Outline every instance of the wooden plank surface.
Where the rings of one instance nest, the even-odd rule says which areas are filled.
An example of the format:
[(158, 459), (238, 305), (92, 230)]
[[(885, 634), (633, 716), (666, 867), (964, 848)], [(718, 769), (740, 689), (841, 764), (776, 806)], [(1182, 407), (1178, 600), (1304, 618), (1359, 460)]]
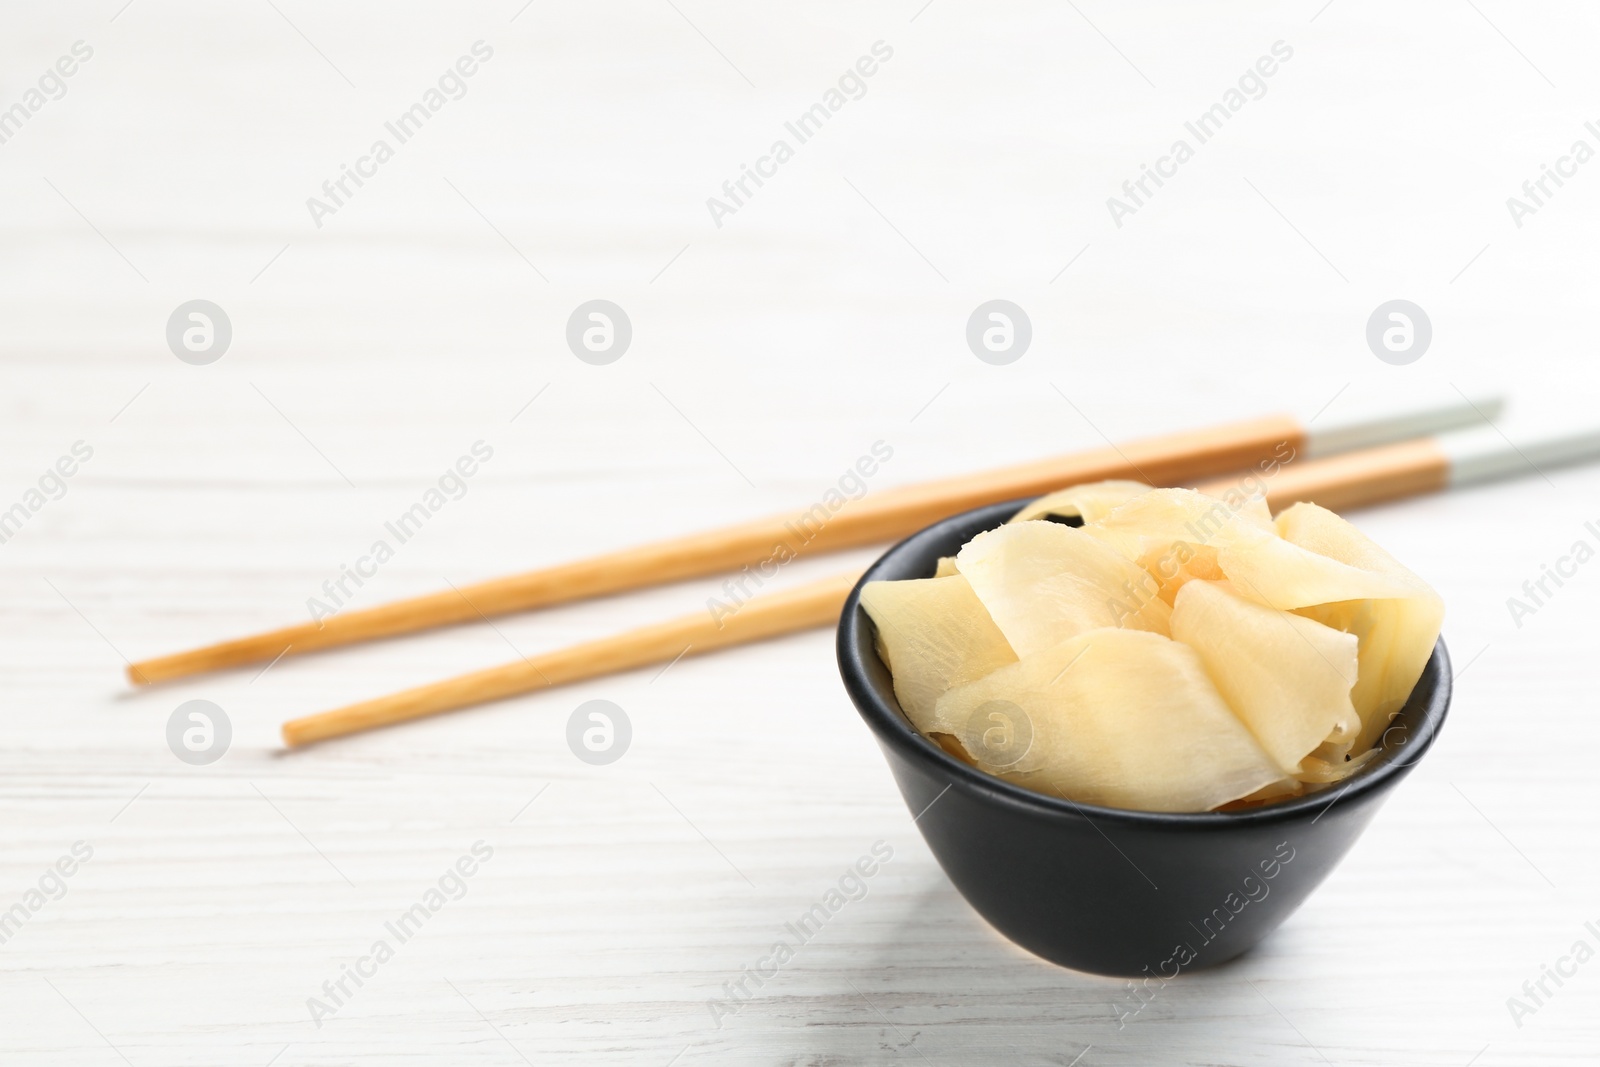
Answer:
[[(477, 441), (494, 453), (347, 599), (359, 607), (821, 501), (878, 441), (893, 449), (865, 491), (1276, 410), (1329, 420), (1367, 407), (1508, 384), (1519, 394), (1505, 433), (1592, 413), (1595, 177), (1582, 168), (1517, 227), (1505, 202), (1584, 137), (1597, 15), (1576, 6), (1384, 9), (1347, 0), (1299, 5), (810, 5), (779, 10), (722, 3), (318, 5), (99, 0), (0, 12), (0, 109), (20, 100), (80, 40), (94, 52), (0, 149), (0, 512), (82, 441), (93, 454), (0, 548), (0, 911), (22, 902), (30, 918), (0, 945), (0, 1059), (25, 1064), (773, 1064), (1585, 1064), (1600, 1040), (1600, 963), (1584, 964), (1534, 1013), (1515, 1021), (1506, 1004), (1600, 921), (1594, 652), (1600, 571), (1584, 562), (1520, 619), (1506, 605), (1593, 533), (1600, 471), (1571, 471), (1365, 512), (1360, 524), (1442, 590), (1460, 687), (1443, 739), (1321, 891), (1253, 955), (1174, 984), (1119, 1029), (1122, 984), (1046, 966), (1005, 942), (969, 910), (938, 871), (835, 676), (829, 634), (808, 633), (284, 755), (280, 721), (694, 610), (725, 591), (711, 579), (129, 693), (124, 661), (300, 620)], [(879, 840), (894, 858), (756, 998), (718, 1025), (707, 1003)], [(494, 55), (319, 228), (305, 205), (481, 39)], [(1293, 56), (1118, 227), (1105, 205), (1280, 41)], [(881, 40), (894, 55), (718, 227), (706, 205)], [(478, 843), (493, 855), (327, 1019), (308, 1007)], [(1400, 296), (1428, 309), (1433, 347), (1410, 367), (1380, 362), (1363, 337), (1372, 309)], [(1033, 345), (1010, 366), (981, 363), (964, 339), (973, 308), (1000, 297), (1027, 309)], [(193, 298), (225, 308), (234, 340), (219, 362), (193, 367), (167, 350), (167, 317)], [(573, 309), (599, 297), (627, 310), (634, 340), (612, 365), (582, 363), (563, 339)], [(616, 763), (591, 767), (567, 748), (568, 717), (593, 698), (624, 708), (634, 739)], [(167, 748), (168, 717), (191, 698), (216, 702), (233, 726), (225, 757), (192, 767)], [(773, 590), (869, 561), (861, 550), (782, 567)], [(82, 841), (59, 900), (27, 895)]]

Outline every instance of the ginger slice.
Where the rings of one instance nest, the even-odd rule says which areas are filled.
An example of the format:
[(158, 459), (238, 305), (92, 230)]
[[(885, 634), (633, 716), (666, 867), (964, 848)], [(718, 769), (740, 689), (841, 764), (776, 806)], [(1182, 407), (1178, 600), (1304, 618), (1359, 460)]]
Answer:
[(1083, 527), (1084, 531), (1134, 561), (1171, 550), (1174, 545), (1207, 546), (1217, 549), (1236, 543), (1276, 538), (1271, 517), (1263, 498), (1238, 495), (1236, 499), (1218, 499), (1189, 489), (1155, 489), (1131, 499)]
[(1280, 539), (1222, 549), (1218, 558), (1236, 590), (1244, 596), (1358, 637), (1359, 676), (1350, 696), (1363, 725), (1349, 751), (1358, 755), (1370, 749), (1408, 698), (1433, 651), (1443, 620), (1443, 602), (1429, 586), (1341, 517), (1314, 504), (1299, 503), (1282, 512), (1275, 523)]
[(1022, 509), (1008, 521), (1013, 523), (1056, 516), (1064, 518), (1079, 518), (1085, 523), (1096, 521), (1130, 499), (1151, 491), (1151, 487), (1141, 482), (1122, 480), (1107, 480), (1102, 482), (1087, 483), (1060, 490), (1039, 498)]
[(1226, 576), (1219, 563), (1217, 550), (1210, 545), (1196, 545), (1190, 542), (1176, 541), (1160, 548), (1153, 548), (1137, 561), (1158, 582), (1157, 595), (1170, 606), (1174, 604), (1178, 593), (1187, 583), (1197, 580), (1210, 581), (1225, 581)]
[(935, 707), (936, 730), (956, 736), (982, 768), (1033, 789), (1078, 801), (1135, 810), (1182, 812), (1206, 811), (1281, 781), (1285, 775), (1225, 703), (1208, 676), (1197, 652), (1155, 632), (1107, 628), (1088, 631), (944, 694)]
[(1348, 759), (1324, 760), (1314, 756), (1308, 756), (1295, 776), (1299, 782), (1309, 784), (1331, 784), (1342, 780), (1375, 758), (1379, 753), (1379, 749), (1370, 749), (1360, 755)]
[(1019, 657), (1058, 645), (1062, 640), (1092, 629), (1121, 626), (1167, 634), (1170, 607), (1156, 596), (1156, 586), (1142, 568), (1088, 535), (1082, 530), (1038, 519), (1009, 524), (976, 536), (956, 555), (957, 566)]
[(1267, 607), (1241, 597), (1225, 583), (1192, 580), (1178, 592), (1171, 619), (1172, 637), (1195, 649), (1219, 692), (1285, 774), (1296, 774), (1304, 760), (1327, 741), (1342, 742), (1355, 738), (1361, 722), (1351, 701), (1351, 688), (1358, 680), (1358, 643), (1356, 637), (1295, 614)]
[(896, 696), (907, 718), (925, 735), (936, 729), (932, 714), (937, 698), (954, 686), (976, 680), (1002, 666), (1016, 662), (1017, 657), (963, 576), (914, 580), (870, 582), (863, 587), (859, 602), (875, 624), (877, 651), (891, 672)]
[(1082, 527), (1085, 532), (1141, 566), (1151, 576), (1150, 591), (1170, 606), (1184, 584), (1197, 579), (1217, 581), (1227, 578), (1219, 561), (1219, 549), (1225, 545), (1277, 538), (1264, 500), (1239, 493), (1223, 500), (1185, 489), (1158, 489), (1136, 496)]

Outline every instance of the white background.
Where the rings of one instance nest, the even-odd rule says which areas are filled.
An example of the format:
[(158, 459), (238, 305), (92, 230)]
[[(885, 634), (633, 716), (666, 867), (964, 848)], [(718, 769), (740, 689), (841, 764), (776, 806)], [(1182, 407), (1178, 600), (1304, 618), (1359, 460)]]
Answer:
[[(1339, 870), (1296, 916), (1246, 959), (1175, 983), (1119, 1031), (1120, 983), (1046, 965), (1005, 942), (970, 911), (937, 870), (838, 680), (825, 631), (584, 684), (287, 755), (279, 750), (281, 720), (702, 607), (709, 580), (129, 693), (120, 672), (132, 660), (302, 619), (311, 598), (478, 439), (494, 458), (355, 598), (362, 606), (815, 501), (876, 440), (895, 448), (874, 489), (1259, 412), (1335, 417), (1460, 390), (1512, 389), (1511, 439), (1593, 411), (1598, 161), (1516, 228), (1504, 202), (1600, 118), (1596, 14), (1574, 3), (1525, 8), (1498, 0), (1273, 3), (744, 5), (710, 2), (381, 4), (102, 2), (35, 5), (9, 0), (0, 17), (0, 107), (8, 107), (80, 39), (95, 55), (0, 151), (0, 510), (81, 439), (94, 457), (0, 552), (0, 909), (15, 903), (79, 839), (95, 854), (0, 952), (0, 1046), (8, 1063), (57, 1064), (631, 1063), (1247, 1064), (1591, 1063), (1600, 1033), (1600, 962), (1590, 963), (1519, 1029), (1505, 1003), (1597, 921), (1595, 565), (1517, 627), (1505, 602), (1600, 519), (1600, 469), (1570, 471), (1363, 512), (1357, 522), (1441, 589), (1460, 680), (1448, 729)], [(717, 1029), (705, 1005), (880, 838), (896, 857), (759, 996)], [(319, 230), (304, 204), (479, 39), (495, 50), (467, 88)], [(478, 839), (495, 857), (335, 1017), (315, 1027), (305, 1004)], [(1294, 56), (1145, 208), (1116, 228), (1104, 203), (1281, 39)], [(704, 204), (881, 39), (895, 52), (855, 99), (719, 229)], [(589, 768), (566, 749), (566, 717), (589, 698), (615, 700), (633, 719), (633, 747), (611, 767)], [(1381, 364), (1362, 337), (1369, 312), (1393, 297), (1416, 301), (1432, 316), (1433, 347), (1410, 367)], [(166, 747), (167, 716), (189, 698), (215, 700), (233, 721), (232, 750), (210, 767), (185, 766)], [(1035, 340), (1012, 366), (979, 363), (962, 336), (973, 307), (998, 296), (1027, 309)], [(635, 340), (615, 365), (584, 365), (564, 345), (567, 315), (597, 296), (627, 309)], [(225, 308), (235, 339), (219, 363), (190, 367), (166, 349), (168, 314), (195, 297)], [(780, 585), (870, 559), (861, 552), (786, 568)]]

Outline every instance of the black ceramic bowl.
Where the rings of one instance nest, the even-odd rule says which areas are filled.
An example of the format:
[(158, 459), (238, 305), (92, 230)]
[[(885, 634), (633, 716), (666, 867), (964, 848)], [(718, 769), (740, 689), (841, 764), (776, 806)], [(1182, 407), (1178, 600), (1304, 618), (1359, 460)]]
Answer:
[(858, 603), (861, 585), (869, 581), (931, 577), (939, 557), (953, 554), (974, 535), (1001, 525), (1024, 501), (972, 510), (938, 523), (893, 547), (868, 570), (845, 605), (838, 634), (838, 657), (845, 686), (866, 723), (875, 733), (910, 811), (940, 865), (966, 900), (1006, 937), (1048, 961), (1091, 973), (1163, 978), (1225, 961), (1251, 948), (1293, 913), (1345, 855), (1390, 791), (1426, 751), (1447, 716), (1452, 674), (1443, 641), (1438, 644), (1408, 702), (1384, 736), (1381, 754), (1345, 781), (1320, 793), (1236, 812), (1154, 813), (1097, 807), (1040, 794), (993, 777), (948, 755), (911, 725), (894, 697), (890, 673), (875, 652), (873, 624)]

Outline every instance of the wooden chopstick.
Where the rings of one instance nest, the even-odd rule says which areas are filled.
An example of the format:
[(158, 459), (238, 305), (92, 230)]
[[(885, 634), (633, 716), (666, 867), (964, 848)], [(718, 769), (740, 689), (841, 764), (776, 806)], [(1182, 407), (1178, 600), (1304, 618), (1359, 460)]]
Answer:
[[(704, 652), (835, 622), (860, 572), (853, 572), (781, 592), (752, 597), (718, 624), (707, 611), (493, 668), (289, 721), (283, 725), (284, 740), (293, 747), (656, 662), (668, 662), (687, 652)], [(1434, 437), (1282, 466), (1270, 477), (1262, 476), (1269, 507), (1275, 512), (1297, 501), (1312, 501), (1339, 511), (1443, 489), (1451, 482), (1451, 451)], [(1221, 497), (1231, 490), (1251, 491), (1249, 476), (1200, 485), (1200, 491)]]
[(861, 572), (856, 571), (748, 600), (735, 611), (716, 619), (706, 611), (554, 651), (285, 723), (282, 729), (284, 740), (292, 747), (584, 679), (783, 634), (834, 623)]
[(989, 503), (1035, 495), (1070, 484), (1114, 478), (1138, 478), (1170, 483), (1255, 464), (1286, 442), (1295, 449), (1304, 443), (1305, 430), (1291, 418), (1275, 417), (1162, 436), (988, 472), (883, 491), (849, 503), (833, 514), (790, 513), (387, 604), (131, 664), (127, 669), (130, 682), (145, 684), (295, 654), (684, 579), (759, 564), (786, 549), (793, 555), (879, 542), (903, 536), (944, 516)]
[(818, 504), (807, 511), (786, 514), (368, 608), (131, 664), (126, 670), (130, 682), (143, 684), (328, 648), (730, 570), (772, 559), (881, 542), (905, 536), (943, 517), (986, 504), (1039, 495), (1069, 485), (1115, 478), (1136, 479), (1156, 485), (1176, 485), (1305, 451), (1318, 452), (1366, 445), (1482, 419), (1482, 409), (1498, 410), (1498, 398), (1420, 409), (1311, 432), (1292, 416), (1276, 416), (1142, 439), (1126, 444), (869, 494), (832, 512)]

